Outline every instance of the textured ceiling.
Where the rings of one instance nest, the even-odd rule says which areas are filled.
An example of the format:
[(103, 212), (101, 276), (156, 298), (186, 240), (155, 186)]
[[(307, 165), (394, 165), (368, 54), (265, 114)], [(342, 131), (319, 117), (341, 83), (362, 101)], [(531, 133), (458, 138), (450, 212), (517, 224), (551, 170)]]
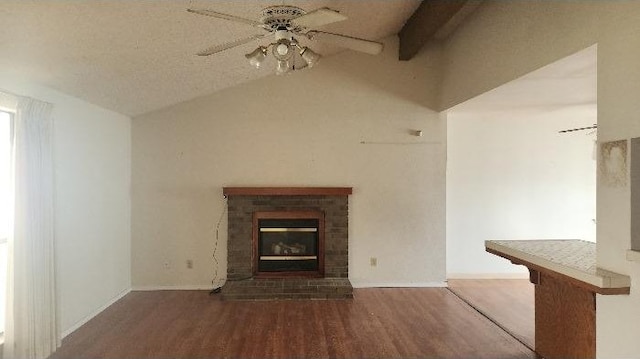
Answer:
[[(69, 0), (31, 1), (27, 0), (13, 1), (0, 0), (0, 75), (7, 75), (38, 83), (118, 112), (134, 116), (217, 91), (225, 88), (273, 74), (273, 70), (269, 65), (257, 70), (247, 64), (243, 55), (256, 48), (259, 43), (270, 43), (270, 38), (248, 44), (207, 57), (197, 57), (195, 53), (212, 45), (256, 34), (256, 29), (249, 26), (189, 13), (184, 10), (190, 7), (205, 8), (257, 20), (263, 7), (279, 4), (283, 1), (133, 1)], [(284, 4), (297, 6), (310, 10), (327, 6), (348, 16), (348, 20), (326, 26), (322, 30), (375, 40), (396, 34), (420, 3), (420, 0), (371, 0), (297, 1), (287, 0)], [(338, 52), (338, 48), (314, 42), (309, 47), (325, 56)]]
[(597, 46), (592, 46), (588, 48), (566, 57), (523, 76), (517, 79), (454, 107), (453, 111), (464, 112), (496, 112), (520, 110), (525, 111), (540, 111), (551, 110), (575, 106), (590, 106), (595, 108), (597, 101)]

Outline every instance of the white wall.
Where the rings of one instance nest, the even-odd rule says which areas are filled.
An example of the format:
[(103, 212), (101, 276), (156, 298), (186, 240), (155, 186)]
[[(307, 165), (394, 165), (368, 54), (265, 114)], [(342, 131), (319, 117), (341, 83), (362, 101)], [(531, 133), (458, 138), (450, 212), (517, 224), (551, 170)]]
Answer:
[[(640, 136), (640, 121), (637, 117), (640, 107), (637, 95), (640, 91), (640, 21), (640, 2), (631, 1), (607, 2), (488, 1), (484, 3), (445, 45), (444, 50), (447, 65), (443, 82), (442, 108), (448, 108), (533, 70), (594, 44), (598, 44), (598, 131), (599, 143)], [(640, 343), (637, 339), (637, 325), (640, 321), (640, 263), (627, 261), (625, 251), (630, 247), (630, 193), (628, 185), (607, 188), (598, 175), (597, 196), (597, 244), (598, 266), (630, 275), (632, 280), (631, 295), (597, 296), (597, 356), (601, 358), (640, 358)]]
[(0, 79), (0, 89), (53, 103), (54, 135), (55, 231), (57, 305), (61, 330), (64, 336), (74, 330), (130, 289), (130, 208), (131, 122), (128, 117), (109, 111), (53, 90), (32, 84), (24, 83), (3, 75)]
[[(210, 288), (214, 270), (211, 256), (215, 242), (214, 227), (223, 210), (222, 186), (352, 186), (355, 190), (350, 199), (350, 278), (355, 286), (392, 285), (428, 285), (445, 280), (445, 122), (427, 106), (435, 104), (435, 89), (439, 80), (434, 69), (439, 60), (437, 49), (426, 49), (412, 62), (397, 62), (397, 38), (390, 38), (383, 55), (375, 56), (346, 52), (324, 60), (311, 70), (280, 77), (273, 76), (133, 119), (133, 288)], [(220, 276), (226, 275), (226, 224), (224, 220), (219, 250)], [(424, 137), (411, 136), (410, 130), (424, 130)], [(377, 268), (369, 266), (369, 257), (378, 257)], [(194, 260), (194, 269), (186, 269), (186, 259)], [(387, 144), (360, 144), (361, 140)]]
[(559, 130), (589, 126), (596, 122), (596, 106), (578, 106), (558, 109), (532, 111), (462, 112), (454, 110), (447, 115), (447, 278), (476, 277), (510, 277), (517, 273), (527, 274), (526, 267), (517, 266), (484, 250), (484, 241), (490, 239), (581, 239), (595, 241), (596, 185), (596, 162), (593, 156), (594, 136), (587, 136), (585, 132), (558, 134)]
[(488, 239), (562, 239), (573, 238), (595, 241), (596, 231), (596, 165), (594, 147), (596, 136), (595, 130), (579, 131), (562, 134), (558, 131), (593, 126), (597, 121), (597, 47), (593, 46), (553, 63), (465, 102), (448, 111), (447, 172), (447, 278), (528, 276), (526, 268), (514, 265), (503, 259), (485, 252), (484, 241)]

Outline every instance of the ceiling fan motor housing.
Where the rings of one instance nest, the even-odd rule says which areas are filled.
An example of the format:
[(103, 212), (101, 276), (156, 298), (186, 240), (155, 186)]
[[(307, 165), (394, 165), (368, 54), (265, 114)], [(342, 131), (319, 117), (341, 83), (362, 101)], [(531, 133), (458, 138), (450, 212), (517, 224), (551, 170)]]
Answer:
[(304, 31), (302, 27), (293, 24), (291, 20), (307, 13), (305, 10), (294, 6), (271, 6), (262, 10), (261, 22), (265, 25), (265, 29), (275, 32), (279, 30), (288, 30), (294, 32)]

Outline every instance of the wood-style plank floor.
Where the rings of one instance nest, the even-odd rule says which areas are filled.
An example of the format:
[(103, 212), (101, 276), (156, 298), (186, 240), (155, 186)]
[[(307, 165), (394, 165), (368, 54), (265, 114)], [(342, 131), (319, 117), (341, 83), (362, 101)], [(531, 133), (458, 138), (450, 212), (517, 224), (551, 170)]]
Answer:
[(537, 358), (534, 353), (465, 303), (445, 288), (402, 288), (384, 289), (354, 289), (355, 299), (336, 301), (266, 301), (238, 302), (224, 301), (203, 291), (132, 292), (64, 339), (62, 347), (50, 358), (360, 358)]
[(525, 344), (531, 349), (535, 349), (535, 301), (534, 286), (526, 279), (449, 279), (448, 288), (484, 315), (494, 321)]

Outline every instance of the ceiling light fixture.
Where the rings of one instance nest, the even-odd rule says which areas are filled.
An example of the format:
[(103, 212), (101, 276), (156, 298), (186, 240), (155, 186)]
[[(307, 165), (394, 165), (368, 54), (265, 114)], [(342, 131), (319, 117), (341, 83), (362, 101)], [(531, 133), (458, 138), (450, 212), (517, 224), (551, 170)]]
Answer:
[(245, 55), (251, 65), (256, 68), (260, 68), (262, 62), (266, 59), (267, 55), (267, 48), (260, 46), (252, 52), (248, 54)]
[(252, 66), (259, 68), (266, 59), (270, 51), (276, 62), (275, 74), (282, 74), (308, 67), (313, 67), (322, 57), (308, 47), (302, 47), (294, 36), (308, 40), (332, 43), (340, 47), (374, 55), (381, 53), (384, 47), (382, 43), (356, 37), (318, 30), (316, 29), (348, 19), (347, 17), (336, 10), (325, 7), (307, 11), (299, 7), (284, 5), (269, 6), (261, 10), (261, 16), (257, 19), (246, 18), (209, 9), (188, 8), (188, 12), (200, 15), (243, 24), (265, 31), (267, 33), (255, 34), (242, 38), (235, 39), (212, 46), (197, 53), (198, 56), (210, 56), (245, 44), (257, 40), (261, 40), (269, 36), (275, 36), (274, 42), (264, 46), (260, 46), (245, 56)]
[[(260, 46), (253, 51), (245, 55), (251, 65), (258, 68), (266, 58), (268, 53), (268, 49), (271, 48), (271, 52), (273, 56), (277, 61), (275, 73), (279, 75), (287, 73), (293, 70), (297, 70), (306, 67), (313, 67), (319, 60), (322, 56), (307, 47), (301, 47), (290, 31), (286, 30), (278, 30), (274, 33), (277, 41), (266, 46)], [(303, 63), (303, 66), (296, 66), (296, 63)]]
[(305, 47), (301, 49), (300, 54), (302, 58), (310, 68), (314, 66), (319, 60), (321, 56), (317, 53), (313, 51), (309, 48)]

